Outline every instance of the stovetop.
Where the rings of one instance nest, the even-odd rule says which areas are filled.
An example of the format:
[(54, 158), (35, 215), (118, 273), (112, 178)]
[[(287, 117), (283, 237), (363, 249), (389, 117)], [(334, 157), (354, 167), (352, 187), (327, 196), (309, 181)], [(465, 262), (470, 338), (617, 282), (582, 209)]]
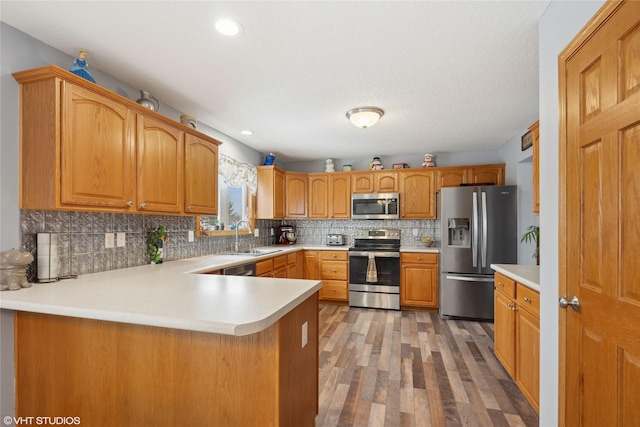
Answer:
[(399, 251), (400, 245), (400, 230), (396, 229), (386, 229), (364, 230), (356, 230), (354, 236), (354, 246), (348, 249), (353, 251), (372, 250)]

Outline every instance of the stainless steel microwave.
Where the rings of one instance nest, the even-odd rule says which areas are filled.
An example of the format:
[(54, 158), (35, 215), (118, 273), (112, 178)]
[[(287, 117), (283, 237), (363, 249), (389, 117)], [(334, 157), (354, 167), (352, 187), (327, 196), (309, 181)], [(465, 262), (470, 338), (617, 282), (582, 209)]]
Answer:
[(352, 215), (352, 219), (399, 219), (399, 193), (364, 193), (360, 194), (352, 194), (352, 204), (351, 209)]

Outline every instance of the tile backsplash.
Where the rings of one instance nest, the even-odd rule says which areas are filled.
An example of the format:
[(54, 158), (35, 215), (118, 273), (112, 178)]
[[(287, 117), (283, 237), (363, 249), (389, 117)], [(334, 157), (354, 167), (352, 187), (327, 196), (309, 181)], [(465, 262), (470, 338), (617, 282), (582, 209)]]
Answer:
[[(58, 277), (86, 274), (143, 265), (150, 262), (146, 252), (146, 237), (160, 225), (165, 225), (169, 239), (165, 245), (165, 261), (170, 261), (233, 251), (236, 236), (195, 237), (194, 242), (188, 242), (188, 232), (195, 229), (195, 217), (175, 216), (33, 210), (20, 210), (22, 248), (33, 253), (36, 258), (37, 233), (58, 233)], [(256, 220), (255, 225), (259, 230), (259, 238), (252, 235), (240, 235), (240, 249), (274, 244), (274, 239), (270, 232), (283, 223), (296, 226), (298, 243), (312, 245), (324, 245), (326, 233), (339, 233), (347, 236), (347, 245), (353, 245), (353, 236), (356, 229), (392, 228), (401, 229), (401, 243), (406, 246), (416, 245), (425, 235), (438, 242), (440, 238), (440, 220), (296, 220), (290, 221)], [(120, 233), (126, 233), (126, 247), (105, 248), (105, 233)], [(28, 271), (30, 281), (35, 281), (37, 266), (32, 265)]]
[[(235, 236), (196, 237), (193, 242), (188, 242), (188, 232), (195, 230), (195, 217), (160, 215), (150, 215), (32, 210), (20, 210), (22, 249), (32, 252), (36, 257), (37, 233), (58, 233), (58, 277), (80, 275), (148, 264), (150, 261), (146, 253), (146, 241), (148, 234), (160, 225), (165, 225), (169, 238), (165, 246), (165, 261), (176, 260), (232, 251), (234, 248)], [(271, 244), (270, 229), (279, 226), (279, 221), (256, 220), (256, 228), (260, 229), (258, 239), (252, 235), (239, 235), (241, 249), (251, 246), (265, 246)], [(105, 233), (117, 233), (126, 232), (126, 247), (105, 248)], [(36, 266), (32, 266), (28, 271), (30, 280), (35, 281)]]

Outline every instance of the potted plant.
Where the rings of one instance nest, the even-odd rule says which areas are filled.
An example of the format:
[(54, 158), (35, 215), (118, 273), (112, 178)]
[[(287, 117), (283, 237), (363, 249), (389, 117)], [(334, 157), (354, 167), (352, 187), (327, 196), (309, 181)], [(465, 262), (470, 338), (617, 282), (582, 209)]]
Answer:
[(159, 225), (157, 229), (151, 232), (147, 239), (147, 253), (151, 259), (151, 264), (158, 264), (163, 262), (164, 248), (164, 242), (167, 237), (166, 231), (166, 227), (163, 225)]
[(539, 226), (532, 225), (527, 228), (527, 231), (523, 235), (521, 239), (521, 243), (529, 243), (533, 242), (536, 246), (533, 255), (536, 259), (537, 266), (539, 263)]

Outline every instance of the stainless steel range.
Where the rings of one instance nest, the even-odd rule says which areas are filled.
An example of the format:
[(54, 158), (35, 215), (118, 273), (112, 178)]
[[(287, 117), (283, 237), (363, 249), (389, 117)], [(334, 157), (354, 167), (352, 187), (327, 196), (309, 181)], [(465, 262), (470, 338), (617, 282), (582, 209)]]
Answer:
[(377, 229), (375, 230), (356, 230), (353, 247), (349, 248), (349, 306), (390, 309), (400, 310), (399, 294), (400, 290), (400, 231), (395, 229)]

